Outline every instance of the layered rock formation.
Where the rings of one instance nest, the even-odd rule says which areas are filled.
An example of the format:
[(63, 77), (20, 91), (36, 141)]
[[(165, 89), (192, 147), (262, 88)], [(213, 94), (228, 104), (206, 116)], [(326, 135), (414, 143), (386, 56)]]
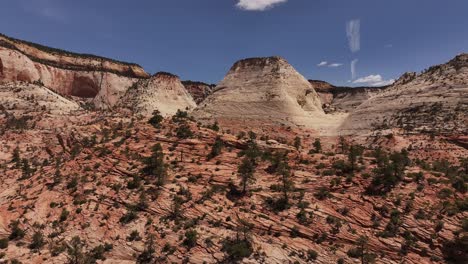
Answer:
[(270, 57), (266, 58), (254, 58), (241, 60), (234, 64), (222, 82), (218, 84), (213, 93), (194, 111), (193, 115), (201, 120), (240, 120), (245, 121), (254, 120), (258, 121), (294, 124), (312, 126), (318, 122), (317, 118), (324, 116), (319, 97), (309, 82), (301, 75), (285, 60), (279, 57)]
[(462, 54), (445, 64), (434, 66), (420, 74), (410, 73), (404, 74), (395, 84), (358, 106), (345, 121), (341, 128), (344, 133), (360, 134), (376, 130), (391, 128), (400, 128), (410, 132), (425, 132), (447, 134), (467, 134), (468, 113), (468, 54)]
[(187, 110), (191, 110), (197, 106), (191, 95), (187, 91), (181, 82), (178, 76), (168, 73), (160, 72), (148, 79), (141, 80), (130, 88), (122, 98), (118, 105), (120, 107), (128, 108), (136, 113), (147, 116), (151, 115), (155, 110), (159, 110), (164, 115), (173, 115), (179, 110), (185, 111)]
[(193, 81), (188, 80), (186, 81), (182, 81), (182, 83), (187, 91), (190, 93), (196, 103), (199, 104), (207, 97), (211, 94), (216, 86), (215, 84), (208, 84), (203, 82)]
[[(51, 129), (50, 123), (58, 118), (40, 114), (36, 118), (44, 117), (42, 122), (32, 128), (19, 132), (9, 129), (0, 134), (0, 162), (2, 169), (0, 180), (0, 262), (45, 263), (66, 263), (78, 253), (77, 260), (100, 258), (97, 263), (321, 263), (360, 263), (359, 242), (361, 235), (368, 238), (364, 246), (368, 262), (383, 263), (443, 263), (447, 242), (466, 235), (462, 228), (468, 201), (465, 193), (456, 190), (447, 176), (417, 167), (407, 167), (406, 176), (385, 195), (366, 195), (366, 189), (372, 181), (377, 161), (367, 148), (363, 158), (356, 161), (359, 168), (350, 176), (344, 173), (348, 156), (342, 153), (337, 140), (322, 140), (323, 153), (308, 153), (315, 139), (306, 132), (281, 134), (291, 143), (296, 135), (302, 138), (302, 147), (298, 150), (291, 145), (279, 144), (280, 138), (271, 137), (271, 133), (259, 134), (256, 142), (263, 153), (289, 152), (285, 158), (293, 187), (289, 189), (289, 206), (282, 206), (281, 176), (274, 172), (275, 160), (258, 158), (254, 171), (255, 181), (249, 182), (246, 195), (240, 195), (241, 178), (237, 170), (243, 159), (241, 155), (249, 145), (247, 139), (201, 127), (191, 121), (181, 124), (169, 119), (164, 120), (160, 129), (156, 129), (143, 120), (134, 120), (100, 112), (79, 114), (60, 121)], [(447, 147), (447, 142), (431, 142), (411, 151), (410, 155), (425, 155), (419, 158), (434, 157), (434, 151), (467, 154), (467, 150)], [(155, 157), (152, 147), (159, 143), (162, 148), (157, 160), (167, 165), (163, 186), (157, 187), (156, 176), (142, 173), (147, 166), (160, 166), (158, 162), (148, 163), (146, 157)], [(193, 133), (193, 138), (181, 139), (176, 136), (180, 126), (187, 126)], [(250, 246), (238, 243), (226, 250), (226, 243), (237, 237), (243, 238), (246, 234)], [(83, 246), (78, 251), (66, 250), (75, 236), (79, 236)], [(221, 139), (224, 146), (212, 157), (214, 141)], [(18, 153), (25, 165), (16, 166), (14, 153)], [(0, 129), (5, 124), (0, 113)]]
[(149, 77), (147, 73), (138, 65), (116, 61), (109, 59), (92, 55), (73, 53), (15, 39), (0, 34), (0, 83), (17, 82), (15, 81), (35, 82), (39, 83), (63, 95), (69, 95), (87, 98), (94, 98), (95, 105), (101, 108), (107, 108), (114, 105), (127, 88), (140, 79)]

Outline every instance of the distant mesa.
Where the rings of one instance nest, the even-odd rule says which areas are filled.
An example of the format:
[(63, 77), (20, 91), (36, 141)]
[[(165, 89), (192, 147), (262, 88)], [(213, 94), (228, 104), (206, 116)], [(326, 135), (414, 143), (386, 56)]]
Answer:
[[(64, 112), (80, 109), (73, 99), (85, 102), (99, 109), (128, 109), (140, 115), (149, 116), (157, 109), (164, 115), (172, 115), (178, 110), (193, 111), (192, 115), (201, 122), (220, 121), (234, 126), (241, 124), (253, 126), (259, 124), (275, 124), (296, 125), (332, 133), (359, 135), (369, 134), (388, 129), (400, 129), (409, 133), (467, 134), (468, 113), (468, 54), (461, 54), (444, 64), (433, 66), (419, 74), (412, 72), (404, 73), (393, 85), (382, 87), (339, 87), (320, 80), (307, 80), (284, 59), (278, 56), (241, 59), (235, 62), (222, 81), (217, 85), (194, 81), (181, 81), (177, 75), (166, 72), (159, 72), (151, 76), (137, 64), (118, 61), (94, 55), (74, 53), (16, 39), (0, 34), (0, 83), (3, 95), (13, 97), (4, 103), (10, 104), (17, 94), (13, 93), (15, 85), (23, 90), (24, 96), (37, 95), (44, 108), (60, 112), (60, 107), (64, 106)], [(27, 108), (28, 104), (24, 102), (20, 107)], [(37, 110), (35, 104), (30, 110)]]

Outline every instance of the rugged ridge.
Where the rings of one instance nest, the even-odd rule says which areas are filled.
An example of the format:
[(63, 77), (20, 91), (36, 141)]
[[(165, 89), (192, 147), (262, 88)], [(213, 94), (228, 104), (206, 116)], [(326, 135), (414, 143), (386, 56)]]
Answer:
[(140, 79), (149, 77), (147, 73), (139, 66), (135, 64), (126, 63), (92, 55), (74, 53), (46, 47), (41, 45), (15, 39), (0, 34), (0, 83), (17, 82), (17, 81), (34, 82), (45, 86), (62, 95), (69, 95), (87, 98), (94, 98), (95, 105), (100, 108), (107, 108), (114, 105), (127, 88)]
[(191, 94), (196, 103), (199, 104), (207, 97), (211, 94), (216, 86), (215, 84), (208, 84), (203, 82), (187, 80), (188, 81), (182, 81), (182, 83), (187, 91)]
[(350, 114), (341, 127), (342, 133), (355, 134), (364, 134), (372, 131), (390, 128), (400, 128), (408, 132), (421, 132), (445, 134), (468, 134), (468, 118), (466, 114), (468, 110), (468, 54), (460, 54), (447, 63), (431, 67), (427, 70), (419, 74), (411, 73), (404, 74), (394, 85), (366, 101)]
[(321, 100), (323, 109), (326, 113), (339, 112), (345, 112), (347, 113), (351, 112), (355, 109), (361, 104), (370, 98), (376, 95), (390, 86), (376, 87), (338, 87), (331, 84), (327, 82), (318, 80), (309, 80), (309, 81), (317, 92)]
[(309, 82), (292, 67), (285, 59), (278, 57), (267, 57), (265, 58), (253, 58), (241, 60), (235, 63), (222, 81), (217, 86), (214, 92), (194, 111), (193, 115), (201, 120), (210, 120), (214, 119), (225, 120), (240, 120), (244, 121), (253, 120), (269, 123), (273, 122), (312, 126), (317, 123), (315, 119), (324, 116), (319, 97)]
[(159, 110), (164, 115), (173, 115), (179, 110), (191, 110), (197, 106), (191, 95), (187, 91), (180, 80), (179, 77), (173, 74), (165, 72), (160, 72), (147, 79), (141, 80), (130, 88), (121, 99), (118, 106), (130, 109), (135, 113), (147, 116), (151, 115), (155, 110)]

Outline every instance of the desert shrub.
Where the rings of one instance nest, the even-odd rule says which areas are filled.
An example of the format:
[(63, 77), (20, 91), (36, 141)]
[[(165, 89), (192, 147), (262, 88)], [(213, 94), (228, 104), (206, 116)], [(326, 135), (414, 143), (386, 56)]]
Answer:
[(450, 197), (453, 193), (450, 189), (446, 188), (442, 188), (444, 189), (441, 189), (437, 195), (440, 199), (445, 199)]
[(402, 223), (402, 221), (400, 217), (400, 212), (396, 209), (392, 211), (390, 215), (390, 220), (385, 228), (385, 230), (377, 234), (380, 236), (383, 237), (394, 237), (397, 235), (399, 228)]
[(307, 260), (309, 261), (313, 261), (317, 259), (318, 255), (318, 254), (315, 250), (309, 249), (307, 252)]
[(173, 121), (177, 123), (185, 122), (189, 117), (188, 112), (184, 111), (181, 111), (180, 108), (172, 118)]
[(59, 218), (59, 221), (62, 222), (66, 221), (70, 213), (68, 210), (64, 209), (63, 209)]
[(322, 151), (322, 147), (321, 142), (319, 138), (316, 138), (313, 144), (314, 149), (309, 152), (310, 154), (315, 153), (321, 153)]
[(7, 238), (2, 238), (4, 239), (0, 239), (0, 249), (6, 249), (8, 247), (9, 239)]
[(394, 152), (387, 156), (387, 154), (381, 150), (377, 150), (373, 153), (376, 159), (377, 167), (373, 171), (373, 179), (370, 185), (366, 189), (366, 193), (373, 195), (382, 195), (388, 192), (401, 181), (404, 175), (405, 168), (409, 165), (411, 161), (408, 157), (408, 152), (404, 149), (400, 152)]
[(127, 213), (122, 216), (119, 220), (119, 222), (123, 224), (127, 224), (137, 219), (138, 217), (135, 211), (131, 210), (130, 209)]
[(449, 263), (468, 263), (468, 235), (463, 235), (460, 237), (455, 237), (455, 239), (444, 243), (442, 248), (442, 252), (445, 260)]
[(11, 232), (9, 236), (9, 240), (17, 240), (22, 239), (25, 235), (25, 231), (19, 227), (19, 222), (17, 219), (16, 221), (12, 221), (9, 226), (10, 226), (11, 230)]
[(143, 162), (145, 166), (142, 171), (144, 174), (155, 177), (156, 178), (156, 182), (158, 186), (162, 186), (163, 185), (167, 175), (167, 171), (166, 166), (164, 162), (164, 155), (162, 147), (159, 143), (152, 147), (152, 154), (151, 156), (144, 159)]
[(301, 148), (301, 138), (297, 136), (296, 136), (294, 140), (294, 144), (293, 142), (294, 147), (298, 150)]
[(137, 241), (141, 240), (141, 238), (137, 230), (133, 230), (127, 238), (128, 241)]
[(227, 239), (223, 242), (223, 246), (222, 249), (227, 255), (227, 259), (228, 263), (239, 262), (243, 259), (248, 257), (253, 253), (253, 249), (251, 244), (249, 241), (245, 240), (235, 240)]
[(37, 231), (33, 234), (32, 239), (32, 240), (29, 246), (30, 249), (36, 250), (42, 248), (45, 244), (45, 242), (44, 237), (42, 232), (38, 231)]
[(180, 139), (185, 139), (190, 138), (193, 136), (193, 132), (192, 132), (190, 127), (189, 125), (184, 123), (177, 127), (176, 132), (176, 136)]
[(315, 197), (319, 200), (325, 200), (327, 198), (331, 197), (331, 195), (328, 189), (329, 188), (323, 187), (319, 187), (315, 193), (314, 194)]
[(141, 254), (137, 257), (136, 263), (139, 264), (147, 264), (154, 263), (154, 255), (156, 251), (154, 239), (154, 235), (150, 235), (149, 239), (145, 242), (145, 248)]
[(152, 116), (149, 120), (148, 123), (154, 127), (157, 128), (159, 128), (161, 123), (163, 120), (164, 119), (159, 110), (155, 110), (152, 114)]
[(213, 143), (211, 151), (209, 154), (207, 158), (209, 160), (221, 154), (221, 152), (224, 146), (224, 143), (220, 137), (218, 137), (220, 136), (216, 137), (214, 144)]
[(198, 238), (198, 234), (196, 230), (192, 229), (194, 230), (187, 230), (184, 235), (185, 237), (183, 243), (187, 248), (191, 248), (195, 246), (196, 246)]

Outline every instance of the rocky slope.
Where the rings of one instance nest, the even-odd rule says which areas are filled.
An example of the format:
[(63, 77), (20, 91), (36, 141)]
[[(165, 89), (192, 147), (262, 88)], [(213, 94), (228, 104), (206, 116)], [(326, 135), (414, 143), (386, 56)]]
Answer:
[(343, 133), (364, 134), (371, 131), (392, 128), (400, 128), (408, 132), (423, 132), (455, 135), (460, 134), (465, 136), (468, 132), (468, 85), (468, 54), (461, 54), (445, 64), (434, 66), (420, 74), (410, 73), (405, 74), (394, 84), (389, 88), (367, 100), (353, 111), (341, 127)]
[(242, 60), (235, 63), (222, 81), (218, 84), (213, 93), (198, 106), (193, 115), (201, 120), (225, 120), (262, 121), (266, 123), (279, 123), (296, 124), (312, 126), (318, 123), (318, 119), (324, 116), (319, 97), (309, 82), (301, 75), (285, 60), (279, 57), (271, 57), (267, 58), (254, 58)]
[(51, 48), (28, 42), (14, 39), (0, 34), (0, 83), (4, 83), (20, 81), (39, 83), (62, 95), (68, 95), (87, 98), (94, 98), (95, 105), (100, 108), (107, 108), (114, 105), (123, 93), (134, 83), (140, 79), (149, 77), (147, 73), (138, 65), (115, 61), (113, 60), (92, 55), (78, 54)]
[(189, 111), (195, 108), (196, 104), (191, 95), (187, 91), (181, 82), (178, 76), (168, 73), (160, 72), (148, 79), (141, 80), (129, 89), (121, 99), (117, 107), (128, 108), (132, 110), (135, 113), (147, 116), (151, 115), (156, 110), (160, 111), (160, 113), (166, 116), (175, 114), (178, 110)]
[[(348, 153), (343, 151), (338, 140), (322, 138), (323, 151), (315, 153), (309, 151), (315, 139), (300, 130), (286, 130), (280, 127), (283, 138), (270, 137), (271, 133), (261, 134), (252, 142), (244, 135), (237, 136), (204, 128), (182, 117), (164, 120), (156, 129), (143, 120), (132, 119), (124, 115), (108, 115), (104, 112), (82, 112), (60, 118), (37, 114), (26, 122), (37, 124), (22, 130), (6, 129), (0, 136), (0, 166), (3, 175), (0, 179), (0, 259), (20, 261), (24, 263), (67, 263), (70, 258), (98, 260), (103, 263), (220, 263), (338, 263), (359, 263), (361, 256), (379, 263), (442, 263), (444, 259), (453, 256), (447, 248), (458, 237), (467, 237), (461, 226), (468, 215), (466, 195), (451, 185), (453, 174), (444, 174), (444, 168), (414, 162), (405, 167), (404, 176), (386, 195), (368, 195), (365, 190), (373, 180), (378, 157), (369, 148), (356, 161), (356, 171), (349, 173)], [(415, 144), (410, 157), (416, 156), (428, 164), (436, 162), (434, 152), (440, 150), (450, 154), (467, 155), (466, 151), (436, 138), (431, 145)], [(240, 192), (242, 178), (238, 168), (245, 156), (257, 155), (260, 150), (263, 158), (257, 157), (253, 171), (255, 181), (249, 181), (246, 195)], [(382, 143), (406, 148), (410, 142), (402, 139), (381, 137)], [(281, 203), (283, 180), (282, 175), (288, 175), (288, 204)], [(286, 174), (279, 169), (274, 152), (285, 152)], [(292, 147), (295, 136), (300, 138), (302, 147)], [(162, 164), (167, 172), (160, 183), (157, 179), (161, 172)], [(157, 166), (148, 175), (147, 166)], [(161, 150), (157, 150), (151, 148), (156, 144), (161, 144)], [(0, 127), (4, 121), (0, 113)]]
[(80, 108), (79, 104), (69, 99), (65, 98), (42, 86), (28, 83), (17, 83), (11, 84), (0, 84), (0, 110), (7, 111), (21, 118), (23, 116), (27, 115), (32, 112), (47, 112), (53, 114), (70, 114), (70, 112), (79, 110)]
[(199, 104), (207, 97), (211, 94), (216, 86), (215, 84), (209, 84), (202, 82), (193, 81), (187, 80), (189, 81), (182, 81), (182, 83), (187, 91), (191, 94), (196, 103)]
[(325, 112), (330, 113), (337, 112), (346, 112), (348, 113), (353, 111), (361, 104), (365, 101), (381, 92), (381, 91), (389, 87), (388, 86), (382, 87), (340, 87), (334, 86), (326, 82), (317, 80), (309, 80), (319, 96), (323, 105), (322, 106)]

